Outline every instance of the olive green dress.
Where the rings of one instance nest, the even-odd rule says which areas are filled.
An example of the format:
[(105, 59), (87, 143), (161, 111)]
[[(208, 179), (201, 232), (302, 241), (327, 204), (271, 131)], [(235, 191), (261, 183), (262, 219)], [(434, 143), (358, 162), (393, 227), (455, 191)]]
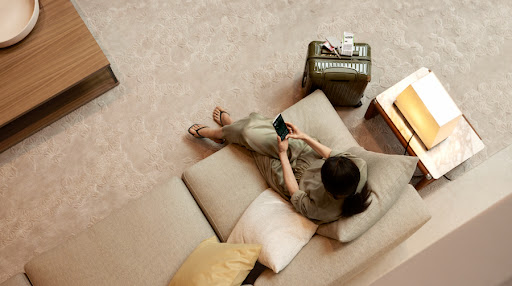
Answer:
[[(336, 199), (325, 190), (322, 184), (320, 170), (325, 160), (305, 142), (301, 140), (289, 139), (288, 158), (300, 189), (291, 196), (285, 185), (281, 164), (278, 155), (277, 135), (272, 125), (272, 120), (256, 113), (252, 113), (247, 117), (223, 127), (223, 135), (227, 142), (241, 145), (252, 151), (257, 166), (269, 185), (283, 197), (291, 202), (297, 211), (318, 224), (331, 222), (340, 218), (344, 199)], [(362, 159), (345, 152), (339, 152), (332, 149), (331, 156), (343, 156), (352, 160), (360, 170), (360, 180), (356, 192), (360, 192), (367, 180), (367, 171), (366, 162)]]

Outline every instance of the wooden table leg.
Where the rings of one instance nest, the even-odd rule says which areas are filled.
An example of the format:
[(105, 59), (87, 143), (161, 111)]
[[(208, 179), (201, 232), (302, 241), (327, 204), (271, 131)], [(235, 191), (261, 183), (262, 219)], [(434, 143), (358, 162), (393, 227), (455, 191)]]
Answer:
[[(415, 185), (415, 189), (418, 191), (424, 187), (428, 185), (434, 181), (437, 180), (433, 178), (427, 175), (426, 175)], [(428, 176), (429, 177), (431, 178), (429, 180)]]
[(378, 115), (378, 112), (375, 105), (376, 105), (376, 99), (372, 99), (370, 103), (364, 117), (367, 121), (368, 120)]

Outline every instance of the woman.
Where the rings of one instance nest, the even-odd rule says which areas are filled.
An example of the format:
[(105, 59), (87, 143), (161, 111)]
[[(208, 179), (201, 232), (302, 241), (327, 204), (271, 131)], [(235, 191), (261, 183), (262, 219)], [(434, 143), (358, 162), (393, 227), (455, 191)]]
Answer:
[(213, 118), (223, 128), (212, 128), (199, 124), (192, 125), (187, 132), (197, 138), (208, 138), (218, 143), (228, 142), (238, 144), (251, 150), (259, 170), (269, 185), (283, 197), (291, 202), (297, 211), (318, 224), (332, 222), (343, 216), (347, 217), (364, 211), (369, 205), (368, 199), (370, 192), (366, 185), (367, 176), (366, 162), (360, 158), (347, 153), (334, 151), (304, 133), (296, 126), (291, 123), (286, 123), (289, 133), (283, 141), (276, 133), (272, 125), (272, 120), (253, 112), (247, 117), (235, 122), (223, 108), (217, 106), (213, 113)]

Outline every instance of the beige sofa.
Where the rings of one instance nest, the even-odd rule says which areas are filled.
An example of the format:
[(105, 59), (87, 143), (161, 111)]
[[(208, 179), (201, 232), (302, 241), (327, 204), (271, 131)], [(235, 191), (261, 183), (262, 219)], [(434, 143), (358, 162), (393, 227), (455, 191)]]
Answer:
[[(25, 273), (18, 274), (0, 285), (33, 285), (37, 286), (84, 285), (167, 285), (174, 274), (192, 251), (201, 241), (216, 234), (221, 241), (226, 241), (231, 231), (247, 207), (267, 186), (254, 163), (250, 152), (238, 146), (229, 145), (186, 170), (183, 175), (183, 180), (174, 177), (137, 200), (130, 203), (88, 229), (53, 249), (34, 258), (25, 265)], [(286, 268), (278, 274), (266, 269), (256, 281), (254, 285), (341, 285), (369, 265), (372, 260), (393, 248), (408, 237), (429, 220), (430, 216), (422, 199), (411, 185), (407, 185), (401, 196), (386, 214), (369, 230), (356, 240), (344, 244), (316, 234)], [(357, 144), (323, 93), (318, 90), (283, 112), (284, 117), (300, 126), (305, 131), (333, 148), (346, 149)]]

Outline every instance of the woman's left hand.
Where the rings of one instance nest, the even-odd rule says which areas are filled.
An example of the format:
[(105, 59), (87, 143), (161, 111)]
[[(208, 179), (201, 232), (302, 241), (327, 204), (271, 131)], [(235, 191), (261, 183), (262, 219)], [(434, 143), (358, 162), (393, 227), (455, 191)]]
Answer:
[(280, 136), (277, 136), (278, 144), (278, 149), (279, 153), (286, 153), (289, 145), (288, 140), (289, 135), (288, 134), (285, 138), (285, 140), (281, 140)]

